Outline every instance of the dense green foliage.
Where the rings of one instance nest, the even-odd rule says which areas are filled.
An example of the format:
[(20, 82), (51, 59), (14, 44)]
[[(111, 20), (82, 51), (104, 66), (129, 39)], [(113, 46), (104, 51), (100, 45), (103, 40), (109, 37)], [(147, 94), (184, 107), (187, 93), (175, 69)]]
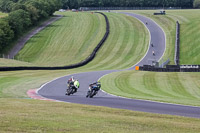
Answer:
[(62, 5), (61, 0), (0, 0), (0, 10), (4, 12), (10, 12), (15, 10), (22, 9), (27, 11), (34, 10), (38, 10), (36, 11), (40, 14), (39, 15), (43, 16), (50, 15), (55, 12), (55, 10), (59, 9), (61, 5)]
[[(62, 5), (60, 0), (0, 0), (0, 10), (4, 12), (9, 12), (9, 14), (8, 16), (3, 18), (0, 23), (3, 23), (0, 28), (0, 38), (1, 36), (0, 43), (0, 51), (2, 51), (4, 47), (5, 47), (12, 41), (13, 37), (13, 32), (15, 38), (19, 37), (22, 33), (26, 31), (30, 26), (35, 25), (42, 19), (46, 18), (50, 16), (57, 10), (62, 6), (60, 5)], [(3, 32), (2, 30), (3, 28)]]
[(194, 0), (193, 7), (196, 8), (200, 8), (200, 0)]
[[(173, 7), (192, 8), (193, 6), (193, 0), (61, 0), (61, 2), (63, 6), (63, 8), (68, 9), (68, 8), (73, 9), (71, 8), (88, 7), (163, 7), (161, 6), (169, 7)], [(45, 6), (42, 6), (44, 8), (39, 8), (45, 10), (46, 6), (47, 8), (50, 3), (51, 5), (51, 1), (46, 3), (47, 0), (5, 0), (0, 0), (0, 10), (3, 11), (9, 12), (18, 8), (22, 8), (24, 9), (27, 7), (23, 4), (26, 3), (30, 3), (30, 1), (34, 2), (35, 3), (37, 1), (38, 8), (39, 7), (41, 7), (40, 5), (45, 3)], [(53, 0), (54, 3), (57, 0)], [(195, 0), (195, 1), (199, 1), (197, 0)], [(56, 2), (59, 3), (59, 1)], [(42, 1), (44, 2), (41, 2)], [(39, 3), (41, 4), (38, 4)]]
[(9, 26), (8, 22), (2, 19), (0, 19), (0, 50), (9, 43), (14, 36), (13, 31), (12, 31), (10, 26)]
[(14, 11), (10, 13), (8, 18), (9, 24), (14, 32), (16, 36), (22, 34), (22, 33), (27, 27), (31, 25), (31, 22), (29, 13), (21, 9)]
[(8, 15), (9, 14), (0, 12), (0, 18), (2, 18)]
[(192, 8), (193, 6), (193, 1), (195, 0), (62, 0), (63, 4), (64, 2), (63, 7), (66, 8), (71, 8), (88, 7), (162, 7), (164, 5), (166, 7), (177, 7), (188, 8)]

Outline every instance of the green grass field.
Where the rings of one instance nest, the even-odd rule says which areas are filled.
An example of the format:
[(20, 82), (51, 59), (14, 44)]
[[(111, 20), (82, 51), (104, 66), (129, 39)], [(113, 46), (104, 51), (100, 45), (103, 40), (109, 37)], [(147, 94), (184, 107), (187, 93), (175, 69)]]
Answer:
[(147, 50), (149, 42), (149, 34), (147, 30), (145, 28), (143, 24), (142, 24), (137, 20), (132, 17), (127, 16), (113, 13), (106, 13), (109, 19), (110, 25), (110, 34), (107, 40), (103, 46), (99, 51), (97, 55), (93, 61), (86, 66), (83, 67), (83, 69), (88, 69), (98, 70), (119, 69), (123, 69), (128, 68), (132, 66), (138, 62), (145, 54)]
[(6, 67), (19, 66), (33, 66), (33, 64), (26, 62), (16, 60), (12, 60), (8, 59), (0, 58), (0, 66), (2, 67)]
[(167, 133), (171, 132), (182, 133), (198, 133), (200, 129), (200, 119), (188, 118), (173, 116), (154, 114), (138, 112), (131, 111), (119, 109), (112, 109), (104, 107), (99, 107), (83, 105), (66, 103), (51, 102), (45, 101), (34, 100), (24, 99), (0, 99), (1, 108), (0, 109), (0, 132), (27, 132), (31, 133), (40, 132), (55, 132), (86, 133), (136, 133), (140, 132), (147, 133), (145, 132), (158, 133)]
[(198, 73), (166, 73), (152, 72), (130, 71), (125, 71), (121, 72), (114, 73), (107, 75), (101, 79), (102, 87), (106, 92), (121, 96), (126, 97), (137, 99), (141, 99), (157, 101), (163, 102), (174, 103), (189, 105), (191, 105), (200, 106), (200, 74)]
[(23, 61), (32, 63), (36, 65), (43, 66), (55, 66), (68, 65), (80, 62), (89, 56), (89, 55), (96, 46), (103, 36), (105, 32), (105, 21), (103, 16), (99, 14), (83, 13), (73, 13), (67, 12), (69, 13), (65, 13), (63, 18), (59, 20), (52, 24), (28, 41), (24, 48), (20, 51), (16, 58)]
[(199, 37), (200, 33), (198, 29), (199, 29), (199, 19), (200, 11), (199, 9), (197, 10), (166, 10), (166, 15), (153, 15), (154, 12), (159, 12), (159, 10), (155, 11), (154, 10), (146, 11), (130, 11), (132, 12), (141, 14), (146, 16), (149, 17), (157, 22), (164, 30), (166, 34), (167, 44), (166, 52), (164, 56), (163, 60), (170, 59), (170, 64), (174, 64), (174, 55), (175, 39), (175, 35), (176, 21), (179, 21), (181, 25), (180, 38), (180, 45), (181, 43), (180, 52), (180, 64), (200, 64), (200, 55), (199, 50), (200, 52), (199, 41)]

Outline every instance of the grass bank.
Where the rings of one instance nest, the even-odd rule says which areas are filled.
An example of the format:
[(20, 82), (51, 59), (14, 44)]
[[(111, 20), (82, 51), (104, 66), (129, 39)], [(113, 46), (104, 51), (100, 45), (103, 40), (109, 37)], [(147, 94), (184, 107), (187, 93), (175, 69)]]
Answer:
[(182, 133), (186, 133), (190, 132), (195, 133), (199, 132), (200, 128), (200, 119), (187, 118), (181, 117), (164, 115), (145, 113), (131, 111), (118, 109), (112, 109), (104, 107), (98, 107), (83, 105), (66, 103), (62, 103), (43, 101), (23, 99), (2, 99), (1, 97), (0, 102), (1, 106), (0, 111), (0, 131), (3, 132), (55, 132), (86, 133), (100, 133), (105, 132), (105, 133), (128, 132), (139, 132), (166, 133), (171, 132)]
[(106, 25), (105, 20), (103, 16), (99, 14), (83, 13), (78, 13), (66, 12), (68, 13), (63, 13), (64, 17), (50, 25), (42, 31), (33, 37), (27, 42), (25, 46), (18, 54), (16, 58), (23, 61), (32, 63), (36, 65), (43, 66), (58, 66), (74, 64), (86, 59), (102, 38), (105, 33), (105, 29)]
[(102, 85), (102, 89), (109, 93), (120, 96), (138, 99), (142, 99), (149, 100), (164, 102), (181, 104), (190, 105), (200, 106), (200, 74), (198, 73), (166, 73), (152, 72), (130, 71), (122, 71), (124, 72), (119, 72), (110, 74), (106, 76), (101, 79)]
[[(64, 13), (65, 17), (59, 20), (48, 27), (29, 40), (24, 48), (20, 52), (17, 57), (21, 62), (12, 61), (2, 60), (1, 66), (5, 66), (7, 62), (14, 62), (7, 65), (10, 66), (31, 66), (51, 66), (68, 65), (79, 62), (85, 59), (91, 52), (98, 43), (105, 32), (105, 22), (104, 17), (98, 14), (84, 13), (69, 13)], [(121, 69), (131, 67), (143, 57), (147, 51), (149, 39), (149, 34), (143, 25), (137, 20), (131, 17), (124, 15), (112, 13), (106, 13), (109, 19), (110, 25), (110, 34), (108, 38), (103, 46), (99, 51), (93, 61), (83, 68), (87, 71), (92, 69), (94, 70), (117, 69)], [(87, 25), (84, 27), (81, 25)]]
[(136, 19), (132, 17), (121, 14), (111, 13), (104, 13), (108, 16), (110, 24), (110, 34), (108, 38), (103, 46), (99, 51), (96, 56), (94, 60), (84, 67), (82, 68), (88, 70), (88, 68), (91, 69), (98, 70), (119, 69), (123, 69), (128, 68), (132, 66), (138, 62), (145, 54), (147, 50), (149, 42), (149, 34), (147, 30), (141, 22), (140, 22)]

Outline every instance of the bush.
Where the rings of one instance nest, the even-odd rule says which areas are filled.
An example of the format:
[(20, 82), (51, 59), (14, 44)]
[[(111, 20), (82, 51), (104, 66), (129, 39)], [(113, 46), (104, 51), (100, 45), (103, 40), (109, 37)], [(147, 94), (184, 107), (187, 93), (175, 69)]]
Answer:
[(9, 14), (8, 18), (9, 24), (11, 27), (15, 34), (15, 36), (17, 36), (21, 35), (26, 28), (31, 25), (31, 22), (29, 13), (21, 9), (14, 11)]
[(11, 42), (14, 36), (14, 33), (11, 29), (11, 28), (6, 20), (0, 19), (0, 51)]
[(194, 0), (193, 7), (196, 8), (200, 8), (200, 0)]

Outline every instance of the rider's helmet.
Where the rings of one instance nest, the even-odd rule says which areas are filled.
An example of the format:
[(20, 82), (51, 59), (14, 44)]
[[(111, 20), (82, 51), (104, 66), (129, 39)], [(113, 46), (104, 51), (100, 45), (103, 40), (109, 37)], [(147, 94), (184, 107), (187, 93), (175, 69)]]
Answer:
[(71, 77), (71, 81), (74, 81), (74, 77), (72, 75)]
[(97, 87), (100, 89), (101, 87), (101, 83), (100, 82), (96, 82)]

